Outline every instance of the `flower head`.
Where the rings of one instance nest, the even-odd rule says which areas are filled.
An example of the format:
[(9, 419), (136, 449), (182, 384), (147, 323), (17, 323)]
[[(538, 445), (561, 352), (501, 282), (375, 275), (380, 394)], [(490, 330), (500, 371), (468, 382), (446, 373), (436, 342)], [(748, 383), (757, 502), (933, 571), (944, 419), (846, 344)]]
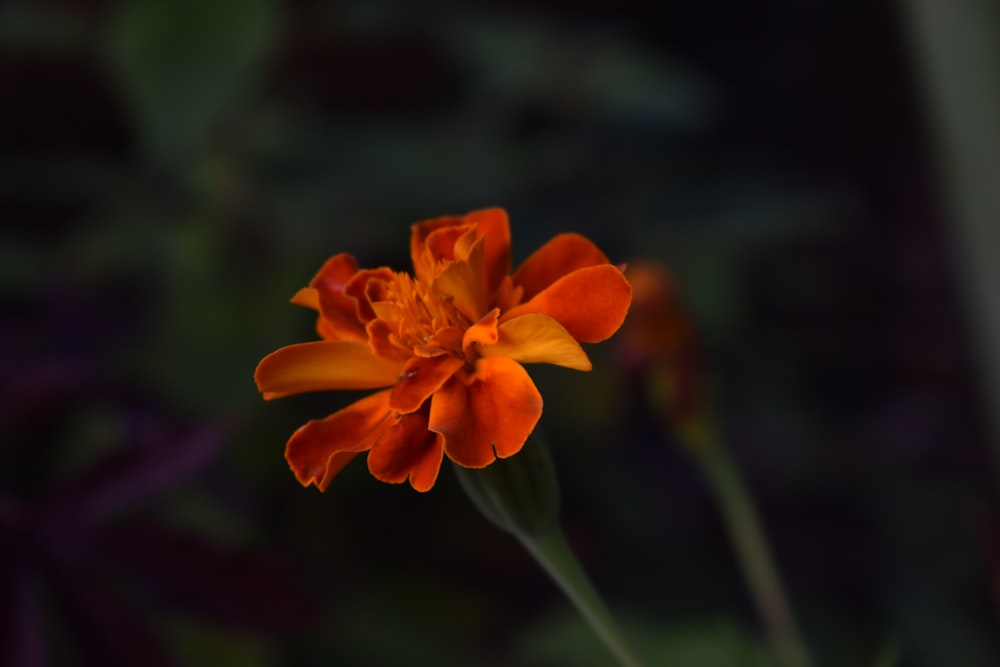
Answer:
[(671, 273), (664, 265), (653, 260), (637, 260), (629, 263), (629, 279), (635, 293), (630, 316), (620, 341), (626, 367), (633, 373), (647, 378), (653, 386), (656, 407), (664, 409), (666, 418), (674, 425), (682, 430), (703, 417), (704, 401), (699, 354), (695, 329)]
[(342, 253), (330, 258), (311, 281), (291, 301), (318, 311), (317, 332), (323, 340), (284, 346), (261, 360), (254, 377), (265, 400), (309, 391), (374, 388), (378, 391), (322, 419), (310, 421), (294, 433), (286, 445), (286, 458), (300, 483), (325, 490), (335, 475), (356, 455), (367, 450), (369, 471), (380, 480), (397, 484), (408, 479), (413, 488), (423, 492), (434, 486), (444, 455), (463, 467), (480, 468), (519, 452), (542, 413), (542, 398), (522, 363), (549, 363), (586, 372), (592, 365), (579, 343), (604, 341), (620, 328), (631, 301), (631, 287), (622, 274), (591, 241), (577, 234), (559, 234), (532, 254), (511, 274), (509, 223), (505, 210), (494, 208), (419, 222), (411, 227), (412, 275), (385, 268), (359, 269), (353, 257)]

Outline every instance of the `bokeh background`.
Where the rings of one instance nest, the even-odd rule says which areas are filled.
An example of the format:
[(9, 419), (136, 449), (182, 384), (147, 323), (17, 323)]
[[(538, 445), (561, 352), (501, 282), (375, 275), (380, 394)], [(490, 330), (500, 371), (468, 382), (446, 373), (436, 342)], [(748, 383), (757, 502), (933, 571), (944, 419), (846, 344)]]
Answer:
[[(988, 2), (821, 0), (716, 1), (552, 0), (513, 1), (7, 0), (0, 13), (0, 664), (28, 665), (607, 665), (610, 660), (558, 591), (516, 542), (478, 516), (447, 469), (428, 495), (374, 481), (358, 460), (324, 494), (298, 486), (283, 460), (284, 441), (298, 425), (348, 404), (353, 395), (309, 395), (264, 404), (251, 381), (255, 364), (266, 352), (313, 336), (313, 315), (287, 302), (330, 254), (349, 250), (363, 266), (406, 268), (410, 222), (500, 204), (511, 213), (516, 259), (563, 230), (587, 233), (617, 262), (648, 258), (668, 264), (697, 326), (704, 367), (724, 435), (757, 501), (796, 612), (818, 665), (1000, 665), (1000, 519), (997, 435), (1000, 116), (1000, 11)], [(592, 350), (595, 372), (531, 369), (547, 401), (544, 423), (562, 481), (565, 528), (580, 557), (651, 665), (714, 666), (770, 665), (755, 612), (711, 497), (691, 460), (662, 434), (634, 386), (624, 380), (615, 339)]]

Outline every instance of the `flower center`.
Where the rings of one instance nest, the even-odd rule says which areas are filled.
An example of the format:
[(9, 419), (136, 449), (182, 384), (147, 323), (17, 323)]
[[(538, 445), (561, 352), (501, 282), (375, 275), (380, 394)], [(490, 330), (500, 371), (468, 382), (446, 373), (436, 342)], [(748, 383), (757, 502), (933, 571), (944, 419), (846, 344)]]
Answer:
[(462, 334), (471, 324), (453, 303), (449, 295), (432, 293), (431, 285), (415, 280), (408, 273), (396, 273), (393, 280), (386, 285), (386, 300), (397, 305), (398, 323), (398, 344), (424, 356), (433, 356), (434, 352), (447, 352), (463, 358), (461, 344)]

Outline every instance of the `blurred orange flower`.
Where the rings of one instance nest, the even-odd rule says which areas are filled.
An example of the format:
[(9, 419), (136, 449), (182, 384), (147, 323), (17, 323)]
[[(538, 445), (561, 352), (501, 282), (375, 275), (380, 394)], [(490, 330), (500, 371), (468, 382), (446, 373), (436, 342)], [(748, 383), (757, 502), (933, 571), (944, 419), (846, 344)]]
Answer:
[(656, 405), (665, 409), (666, 416), (673, 425), (683, 428), (703, 416), (704, 402), (700, 363), (695, 332), (690, 318), (683, 305), (677, 288), (669, 270), (659, 262), (649, 260), (629, 261), (628, 277), (634, 291), (632, 308), (620, 341), (620, 348), (625, 352), (625, 361), (630, 370), (649, 378), (654, 386)]
[(559, 234), (527, 258), (511, 276), (509, 217), (503, 209), (494, 208), (419, 222), (411, 227), (412, 275), (387, 268), (359, 269), (353, 257), (342, 253), (330, 258), (306, 288), (301, 289), (291, 301), (318, 311), (317, 332), (323, 340), (290, 345), (265, 356), (256, 369), (255, 382), (266, 400), (311, 391), (346, 389), (381, 389), (339, 411), (298, 428), (286, 445), (286, 457), (299, 482), (325, 490), (335, 475), (356, 455), (368, 450), (368, 468), (377, 479), (395, 484), (407, 480), (419, 492), (433, 487), (444, 455), (463, 467), (478, 468), (518, 453), (542, 414), (542, 398), (521, 363), (549, 363), (586, 372), (592, 365), (579, 343), (603, 341), (619, 330), (631, 302), (631, 287), (621, 272), (589, 239), (577, 234)]

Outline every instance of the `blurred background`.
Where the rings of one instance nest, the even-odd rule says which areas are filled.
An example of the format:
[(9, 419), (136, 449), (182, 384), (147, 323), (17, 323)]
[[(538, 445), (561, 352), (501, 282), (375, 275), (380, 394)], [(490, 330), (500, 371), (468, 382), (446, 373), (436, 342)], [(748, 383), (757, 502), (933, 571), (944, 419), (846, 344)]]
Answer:
[[(817, 665), (959, 665), (1000, 665), (1000, 506), (998, 502), (1000, 187), (1000, 10), (985, 2), (794, 0), (647, 3), (636, 0), (525, 1), (8, 0), (0, 8), (0, 659), (3, 665), (392, 665), (610, 665), (603, 648), (521, 546), (477, 515), (446, 466), (430, 494), (378, 483), (357, 460), (323, 493), (299, 487), (282, 457), (292, 430), (357, 398), (341, 392), (263, 403), (252, 382), (253, 367), (270, 350), (314, 337), (312, 314), (287, 302), (330, 255), (347, 250), (364, 266), (408, 267), (409, 224), (421, 219), (500, 204), (511, 214), (515, 262), (559, 231), (587, 233), (616, 262), (649, 259), (667, 263), (693, 318), (721, 428), (754, 496)], [(714, 504), (690, 459), (662, 431), (625, 372), (614, 340), (591, 348), (595, 372), (530, 368), (546, 400), (544, 424), (562, 481), (565, 529), (585, 566), (651, 665), (770, 665), (756, 615)]]

